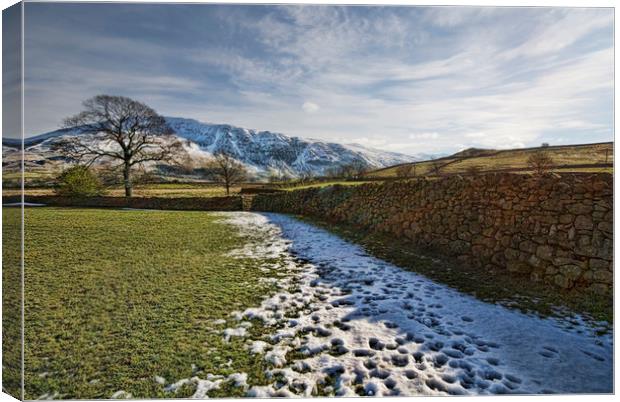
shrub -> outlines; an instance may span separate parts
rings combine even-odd
[[[407,165],[402,165],[400,166],[396,169],[396,173],[397,177],[402,178],[409,178],[415,176],[414,169],[414,165],[410,164],[405,164]]]
[[[536,174],[541,175],[549,172],[553,168],[554,162],[551,156],[545,151],[540,151],[531,155],[527,160],[528,167],[530,167]]]
[[[436,175],[439,176],[441,175],[441,168],[443,167],[440,161],[433,160],[435,161],[431,161],[430,171],[431,173]]]
[[[104,190],[100,180],[88,167],[82,166],[74,166],[63,171],[58,177],[55,191],[58,195],[76,197],[89,197],[101,195]]]

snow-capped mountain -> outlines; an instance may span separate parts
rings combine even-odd
[[[192,119],[166,117],[167,122],[183,145],[190,158],[198,163],[220,152],[227,152],[244,164],[252,171],[259,175],[274,173],[296,176],[306,173],[317,175],[324,174],[328,169],[353,163],[361,163],[370,168],[379,168],[419,160],[419,158],[402,154],[366,148],[356,144],[340,144],[289,136],[268,131],[257,131],[224,124],[203,123]],[[43,164],[45,159],[57,160],[59,156],[52,153],[51,146],[59,137],[82,135],[80,127],[69,129],[62,129],[32,137],[26,138],[24,142],[26,154],[40,156]],[[20,140],[3,139],[4,148],[19,148]],[[95,136],[89,136],[88,141],[99,141]]]

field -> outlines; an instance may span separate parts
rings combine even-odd
[[[442,175],[461,174],[504,172],[527,173],[532,171],[526,160],[533,154],[543,149],[552,157],[554,165],[552,171],[564,173],[574,172],[583,173],[613,173],[613,143],[606,143],[502,150],[469,149],[447,157],[408,164],[411,168],[410,175],[418,177],[422,176],[437,177]],[[183,183],[167,183],[135,184],[134,189],[134,197],[217,197],[226,195],[224,187],[215,183],[191,181]],[[231,187],[230,195],[237,195],[242,187],[262,187],[282,189],[287,191],[338,184],[343,185],[355,185],[365,183],[369,181],[395,178],[399,176],[399,165],[367,172],[360,180],[324,179],[303,183],[245,183]],[[31,183],[47,183],[42,187],[29,186],[25,191],[25,195],[54,195],[54,188],[47,186],[54,181],[49,173],[41,173],[39,167],[28,166],[25,179]],[[20,195],[20,190],[16,188],[19,178],[19,173],[5,172],[3,179],[6,184],[12,184],[3,189],[3,196]],[[120,185],[106,189],[106,196],[124,197],[124,190]]]
[[[2,235],[2,290],[3,294],[2,305],[3,312],[2,317],[2,340],[3,362],[2,384],[3,390],[16,398],[21,398],[21,288],[21,263],[20,259],[21,247],[21,231],[20,227],[21,217],[17,208],[9,211],[5,208],[3,216]]]
[[[363,248],[383,249],[383,245],[359,247],[313,225],[282,214],[181,212],[169,211],[27,208],[25,212],[26,231],[25,276],[26,399],[171,398],[310,396],[377,396],[455,394],[483,394],[565,392],[595,393],[612,391],[612,341],[608,324],[584,319],[568,311],[557,318],[556,324],[497,305],[497,299],[487,304],[415,273],[448,268],[428,263],[413,254],[397,254],[393,260],[405,259],[408,271],[367,253]],[[19,209],[4,208],[5,230],[16,232]]]
[[[165,391],[165,385],[201,373],[228,374],[240,371],[256,374],[255,379],[260,378],[264,362],[251,356],[238,341],[225,342],[219,330],[223,329],[231,311],[255,305],[274,288],[269,282],[261,279],[273,275],[260,269],[270,258],[241,258],[229,256],[229,252],[242,246],[246,239],[231,226],[221,223],[217,215],[197,212],[173,212],[37,208],[26,210],[26,328],[26,398],[55,397],[89,399],[117,396],[150,397],[182,397],[192,395],[195,389],[187,385],[173,394]],[[20,209],[4,208],[5,231],[14,229]],[[221,392],[233,396],[236,390],[222,388]],[[260,332],[259,325],[251,329]]]
[[[415,166],[415,172],[416,176],[435,175],[435,171],[438,167],[440,174],[452,174],[467,173],[472,167],[477,169],[481,172],[506,171],[529,172],[527,160],[532,154],[543,149],[549,153],[555,164],[555,171],[562,172],[612,172],[612,167],[605,164],[613,164],[613,143],[604,143],[600,144],[593,144],[539,148],[503,150],[504,151],[478,150],[466,151],[432,161],[417,162],[410,165]],[[378,178],[397,177],[398,167],[390,167],[368,173],[367,177]]]
[[[133,197],[159,197],[168,198],[191,197],[221,197],[226,196],[225,188],[221,185],[209,183],[160,183],[154,184],[138,185],[134,187]],[[333,185],[357,185],[366,183],[369,181],[352,181],[332,180],[334,181],[315,182],[303,184],[291,184],[277,188],[287,191],[317,187],[323,187]],[[50,187],[25,188],[25,194],[32,196],[41,196],[54,195],[54,189]],[[247,188],[265,186],[268,188],[273,186],[257,183],[236,185],[230,188],[230,195],[238,195],[242,187]],[[115,197],[125,197],[124,189],[119,187],[106,189],[105,195]],[[15,196],[21,193],[20,189],[16,188],[7,188],[3,189],[3,196]]]
[[[335,180],[333,181],[316,182],[314,183],[293,185],[281,188],[284,190],[289,191],[318,187],[319,188],[334,185],[340,185],[347,186],[364,184],[370,181],[347,181]]]
[[[224,186],[208,183],[203,184],[195,183],[162,183],[158,184],[138,185],[134,186],[134,197],[168,197],[172,198],[183,197],[213,197],[226,196],[226,192]],[[45,188],[25,188],[25,194],[33,196],[40,195],[54,195],[54,188],[47,187]],[[106,190],[105,196],[125,197],[124,188],[118,187],[114,187]],[[17,188],[6,188],[2,190],[4,196],[19,195],[21,191]],[[233,186],[230,190],[230,195],[237,195],[242,186]],[[252,184],[243,184],[244,187],[252,186]]]

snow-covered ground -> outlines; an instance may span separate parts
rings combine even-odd
[[[250,396],[277,396],[310,395],[317,390],[323,393],[339,395],[495,394],[506,393],[609,393],[613,391],[612,372],[612,338],[610,334],[597,336],[593,328],[575,316],[568,325],[560,319],[543,319],[480,301],[369,255],[361,248],[316,227],[280,214],[223,213],[228,221],[261,241],[247,244],[238,254],[248,256],[280,256],[292,275],[281,279],[283,291],[264,301],[261,306],[234,314],[236,325],[224,330],[222,336],[245,336],[250,320],[259,318],[272,329],[271,334],[261,339],[247,339],[248,353],[262,354],[271,365],[268,375],[274,382],[263,386],[248,386],[245,381],[240,382]]]

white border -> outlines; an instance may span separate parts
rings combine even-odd
[[[314,0],[310,1],[296,0],[271,2],[255,0],[232,1],[228,0],[211,1],[135,0],[125,2],[121,1],[62,0],[58,2],[73,3],[98,2],[117,3],[206,3],[233,4],[237,3],[250,4],[312,4],[375,5],[450,6],[490,6],[513,7],[614,7],[614,20],[616,12],[614,0],[540,0],[523,0],[519,1],[509,0],[504,1],[482,0],[470,1],[462,0],[440,1],[428,1],[408,0],[404,1],[388,0]],[[482,401],[497,400],[522,401],[537,398],[545,398],[545,401],[581,401],[587,397],[589,401],[596,401],[613,400],[614,396],[602,395],[568,395],[506,396],[480,396],[466,397],[468,401]],[[21,119],[22,129],[24,125],[24,98],[23,94],[24,76],[24,61],[25,57],[23,44],[24,14],[22,5],[22,94],[21,98],[22,104]],[[617,369],[618,355],[618,349],[614,347],[614,390],[618,386],[620,377]],[[398,397],[391,400],[411,402],[428,400],[432,397]],[[1,9],[7,8],[17,2],[13,0],[0,0]],[[618,202],[614,197],[614,230],[617,234],[620,224],[615,219],[615,213]],[[0,402],[16,400],[7,395],[0,393]],[[329,400],[326,398],[301,398],[312,402]],[[616,95],[614,86],[614,128],[616,119]],[[22,249],[22,296],[24,290],[23,265],[23,246]],[[620,179],[614,175],[614,187],[618,188],[620,184]],[[620,238],[614,237],[614,250],[618,249]],[[615,296],[614,310],[618,312],[619,301]],[[229,399],[236,401],[249,401],[253,399],[241,398],[239,399]],[[22,211],[22,243],[24,234],[23,225],[23,208]],[[23,307],[24,298],[22,297],[22,321],[24,317]],[[614,31],[615,44],[618,38],[618,33]],[[28,0],[28,2],[44,2],[41,0]],[[23,372],[24,368],[22,365],[22,393],[23,391]],[[614,273],[618,264],[614,260]],[[614,321],[614,346],[616,341]],[[614,74],[614,83],[617,65],[615,65]],[[615,140],[614,142],[614,153],[616,153]],[[22,363],[24,361],[22,347]],[[22,175],[23,173],[23,158],[22,160]],[[23,327],[22,329],[22,343],[23,341]],[[0,108],[2,103],[0,96]]]

